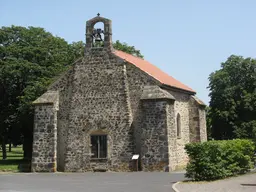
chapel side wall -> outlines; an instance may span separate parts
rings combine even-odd
[[[57,114],[57,170],[60,171],[64,171],[65,159],[65,154],[67,143],[67,133],[69,121],[69,117],[70,103],[70,97],[72,90],[71,82],[72,80],[72,72],[73,72],[72,68],[65,73],[53,84],[49,87],[49,90],[56,91],[60,92],[59,93],[59,110]]]
[[[167,90],[170,94],[174,96],[175,100],[174,105],[175,121],[175,125],[174,127],[176,130],[176,157],[176,168],[174,169],[183,169],[186,165],[188,161],[188,157],[184,148],[186,144],[190,142],[190,138],[189,121],[189,101],[190,95],[185,93],[179,92],[177,91]],[[176,119],[179,112],[180,116],[181,128],[181,137],[177,139],[177,123]]]

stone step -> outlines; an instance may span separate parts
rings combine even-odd
[[[105,172],[109,170],[106,168],[100,167],[96,167],[92,169],[94,170],[92,171],[97,172]]]
[[[93,167],[93,171],[96,172],[106,172],[108,169],[108,165],[105,163],[98,163]]]

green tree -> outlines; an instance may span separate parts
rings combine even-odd
[[[81,41],[77,41],[79,42],[72,42],[69,47],[69,52],[71,61],[74,61],[79,58],[83,56],[84,56],[85,48],[85,43]]]
[[[144,57],[140,52],[140,50],[137,50],[134,46],[130,46],[126,43],[122,43],[118,40],[114,43],[113,44],[114,49],[122,51],[128,53],[137,57],[143,58]]]
[[[0,106],[0,133],[3,139],[1,140],[4,142],[9,133],[23,133],[25,139],[30,144],[32,139],[33,115],[33,109],[30,103],[46,90],[46,88],[54,77],[66,69],[69,63],[73,62],[74,56],[69,52],[73,51],[72,46],[67,43],[63,38],[55,37],[50,33],[45,31],[43,28],[11,26],[12,27],[2,27],[0,30]],[[31,146],[25,144],[26,148],[31,148]]]
[[[130,46],[126,43],[125,42],[121,43],[118,39],[117,41],[113,43],[113,47],[114,49],[122,51],[137,57],[143,58],[144,57],[140,52],[140,50],[137,50],[134,46]],[[77,58],[84,55],[84,50],[85,44],[81,41],[77,42],[73,42],[71,45],[71,52],[75,59],[76,58]],[[99,42],[100,46],[103,46],[104,44],[103,42]]]
[[[206,112],[206,120],[207,134],[207,138],[208,140],[212,140],[212,127],[211,116],[210,112],[211,113],[210,107],[208,106],[207,105],[205,110]]]
[[[212,137],[216,139],[250,138],[254,138],[256,131],[256,60],[251,58],[244,58],[240,56],[231,55],[227,60],[227,61],[221,64],[221,69],[211,74],[209,78],[210,82],[209,86],[210,90],[210,108],[209,115],[211,123]]]

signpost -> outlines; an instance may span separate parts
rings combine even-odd
[[[132,160],[135,161],[136,171],[138,171],[138,164],[139,156],[140,155],[136,154],[132,156]]]

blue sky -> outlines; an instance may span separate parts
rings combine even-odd
[[[68,42],[77,41],[85,41],[85,23],[99,12],[102,16],[112,20],[113,28],[113,40],[119,40],[140,49],[146,60],[154,64],[175,78],[197,91],[197,96],[207,103],[209,102],[208,79],[210,73],[220,68],[220,63],[223,62],[232,54],[255,58],[256,50],[256,27],[255,23],[256,17],[256,0],[164,0],[158,1],[150,0],[128,0],[124,1],[116,0],[96,0],[98,1],[73,0],[0,0],[0,26],[20,25],[21,26],[35,26],[42,27],[53,34],[65,38]]]

